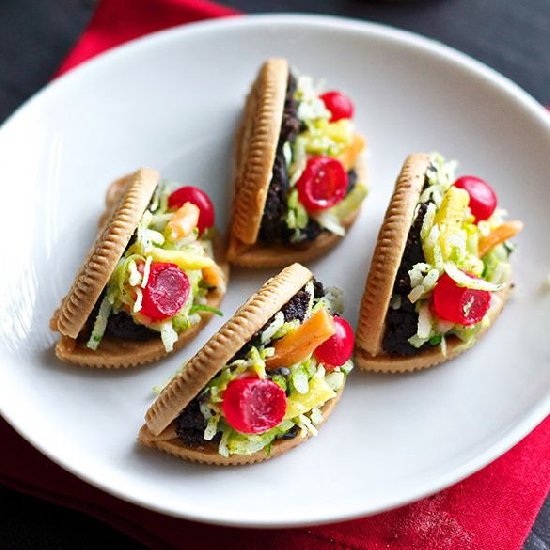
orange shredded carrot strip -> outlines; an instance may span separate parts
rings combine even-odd
[[[223,273],[221,269],[217,266],[206,267],[202,269],[203,278],[208,285],[224,290],[225,288],[225,282]]]
[[[174,213],[172,218],[167,225],[167,229],[170,233],[170,236],[172,240],[185,237],[191,233],[196,226],[197,226],[200,214],[200,209],[195,204],[187,202],[183,205]]]
[[[269,370],[292,365],[301,361],[308,357],[316,348],[334,334],[335,330],[332,317],[324,307],[315,313],[294,331],[288,333],[274,344],[275,354],[266,360],[266,368]]]
[[[350,145],[338,158],[342,163],[346,171],[348,171],[355,167],[358,157],[365,145],[365,141],[361,135],[355,133],[353,141]]]
[[[515,220],[505,222],[491,231],[488,235],[480,237],[478,247],[479,256],[482,258],[496,246],[513,237],[523,229],[523,221]]]

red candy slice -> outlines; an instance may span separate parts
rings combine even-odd
[[[465,189],[468,193],[470,197],[470,209],[476,221],[485,220],[491,216],[497,207],[497,198],[496,194],[489,184],[480,178],[473,176],[462,176],[454,183],[455,187]]]
[[[345,95],[337,91],[331,91],[320,95],[320,99],[325,103],[326,108],[331,112],[331,122],[335,122],[341,119],[352,118],[354,113],[354,106],[350,99]]]
[[[154,321],[159,321],[174,315],[179,312],[186,302],[188,298],[190,290],[190,284],[187,276],[184,271],[174,264],[168,263],[152,263],[150,269],[149,277],[146,286],[143,290],[141,313],[149,317]]]
[[[263,379],[252,377],[246,377],[237,379],[229,383],[223,395],[222,412],[228,424],[241,433],[254,434],[262,433],[280,424],[286,411],[286,395],[280,386],[268,379]]]
[[[433,292],[432,299],[432,308],[435,314],[441,319],[465,326],[471,326],[481,321],[489,309],[490,303],[490,292],[482,290],[471,289],[458,286],[456,282],[448,275],[445,272],[440,278]]]
[[[317,347],[314,352],[314,357],[325,366],[326,370],[331,370],[344,364],[352,356],[354,345],[354,333],[352,328],[344,318],[334,315],[333,320],[335,329],[335,333],[322,344]]]
[[[204,230],[214,226],[215,218],[215,214],[214,207],[208,195],[198,188],[190,186],[185,187],[181,187],[173,191],[168,200],[168,204],[169,208],[174,209],[181,207],[186,203],[191,203],[196,205],[200,209],[200,214],[197,227],[201,235]]]
[[[305,169],[297,182],[298,196],[299,200],[308,212],[312,212],[327,209],[341,201],[346,196],[347,182],[347,175],[341,162],[334,158],[323,156],[309,158]]]

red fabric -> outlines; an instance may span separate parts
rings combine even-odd
[[[374,517],[308,529],[244,530],[210,526],[164,516],[118,499],[89,485],[68,473],[35,450],[0,418],[0,437],[3,449],[10,449],[0,454],[0,482],[16,489],[87,513],[105,522],[154,549],[187,549],[192,541],[203,550],[235,549],[294,550],[349,548],[365,550],[514,550],[520,549],[549,490],[550,480],[550,417],[517,446],[485,468],[462,482],[429,498]]]
[[[189,548],[190,542],[206,550],[220,548],[245,550],[257,548],[295,550],[347,548],[365,549],[426,550],[517,550],[521,547],[550,488],[550,417],[530,435],[509,452],[484,469],[458,484],[432,497],[374,517],[309,529],[279,530],[242,530],[209,526],[163,516],[111,496],[87,484],[61,469],[19,437],[11,427],[0,419],[0,438],[4,452],[0,454],[0,482],[24,492],[81,510],[108,523],[152,548]],[[60,69],[59,74],[111,47],[150,32],[201,19],[234,14],[233,10],[201,0],[103,0],[85,33]]]
[[[88,27],[81,37],[75,48],[69,54],[59,69],[56,76],[60,75],[82,62],[87,60],[109,49],[152,32],[170,28],[179,25],[215,17],[237,15],[238,12],[231,8],[212,3],[207,0],[101,0]]]

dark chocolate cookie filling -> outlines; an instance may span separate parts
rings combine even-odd
[[[135,322],[129,314],[122,312],[112,313],[109,316],[105,332],[103,337],[110,337],[133,341],[147,341],[159,337],[159,333]],[[94,324],[101,304],[105,296],[105,291],[103,291],[94,305],[94,307],[78,337],[78,341],[83,342],[87,341],[92,333]]]
[[[411,345],[407,340],[417,332],[418,322],[418,315],[415,310],[415,306],[409,301],[408,296],[411,290],[410,279],[407,271],[414,265],[425,261],[420,233],[427,208],[427,204],[421,204],[418,210],[418,214],[409,231],[405,248],[393,287],[393,295],[401,296],[401,304],[398,310],[390,307],[386,316],[386,327],[383,339],[382,346],[385,352],[391,355],[402,356],[414,355],[420,349]]]
[[[204,431],[206,427],[206,422],[200,409],[201,399],[204,399],[204,394],[194,398],[180,414],[175,420],[175,429],[176,433],[183,443],[192,446],[198,446],[205,443],[204,436]],[[221,433],[212,438],[214,442],[221,438]]]
[[[349,194],[355,187],[357,183],[358,177],[358,176],[357,172],[353,169],[347,172],[347,183],[346,194]]]
[[[304,290],[300,290],[288,303],[283,306],[282,310],[285,322],[289,322],[296,319],[301,323],[304,319],[308,306],[310,298],[310,294]]]
[[[129,314],[122,312],[114,314],[112,313],[109,317],[105,334],[108,336],[125,340],[138,341],[146,341],[160,337],[159,332],[154,331],[143,325],[136,323]]]

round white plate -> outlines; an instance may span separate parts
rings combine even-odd
[[[51,84],[16,113],[0,130],[0,174],[3,191],[2,228],[2,275],[0,279],[0,405],[3,416],[43,453],[84,479],[119,496],[167,514],[223,524],[245,526],[288,526],[326,522],[370,514],[419,498],[455,482],[496,458],[530,431],[550,411],[550,348],[547,317],[550,311],[550,293],[544,286],[550,268],[549,225],[550,124],[543,109],[511,82],[457,52],[411,34],[342,19],[304,16],[259,16],[215,21],[156,34],[103,56]],[[235,125],[251,80],[264,58],[285,55],[302,73],[326,79],[328,89],[342,89],[355,100],[357,125],[368,139],[371,191],[360,218],[342,246],[311,266],[319,280],[345,290],[348,319],[356,323],[359,302],[375,239],[396,176],[407,153],[436,150],[461,161],[459,173],[474,173],[489,179],[512,216],[527,221],[513,258],[517,291],[497,323],[475,348],[449,364],[409,376],[378,376],[353,373],[342,401],[319,436],[280,458],[259,465],[230,469],[193,465],[138,446],[135,441],[145,411],[154,398],[152,387],[165,381],[223,322],[215,319],[189,347],[158,364],[115,372],[73,367],[56,361],[52,349],[56,336],[48,330],[48,319],[67,289],[93,237],[107,184],[115,177],[143,165],[159,168],[165,177],[205,188],[214,199],[221,228],[226,226],[229,214],[231,155]],[[223,307],[226,318],[274,271],[235,271]]]

